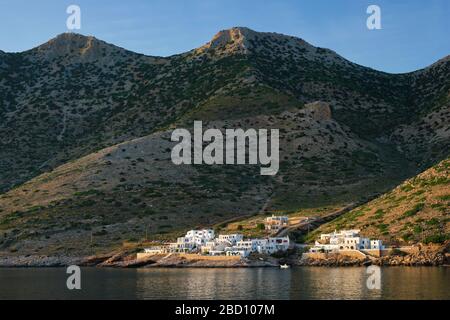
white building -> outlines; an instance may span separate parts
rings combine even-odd
[[[271,238],[263,239],[248,239],[244,240],[242,235],[238,234],[232,235],[221,235],[216,239],[209,241],[203,246],[201,248],[201,253],[212,255],[239,255],[245,257],[254,251],[262,254],[272,254],[279,251],[285,251],[289,248],[290,242],[288,237]]]
[[[254,244],[254,240],[242,240],[238,242],[237,242],[235,247],[241,250],[246,250],[251,251],[255,249]]]
[[[309,251],[313,253],[320,252],[328,252],[326,253],[333,252],[338,252],[339,250],[339,246],[337,245],[327,244],[323,244],[317,245],[317,243],[314,247],[310,248],[310,250]]]
[[[335,231],[333,233],[325,234],[321,234],[320,239],[322,241],[330,242],[331,243],[333,242],[340,243],[341,239],[348,237],[354,237],[359,236],[360,230],[358,229],[354,229],[352,230],[343,230],[339,232]]]
[[[235,249],[239,250],[245,250],[251,252],[256,252],[264,254],[272,254],[278,251],[285,251],[289,248],[290,242],[288,237],[272,238],[270,237],[266,239],[256,239],[244,240],[237,242]]]
[[[206,244],[202,246],[201,247],[201,252],[203,253],[207,253],[211,254],[213,252],[225,252],[226,249],[232,247],[232,245],[228,242],[223,241],[219,241],[216,239],[211,241],[206,242]]]
[[[373,249],[378,249],[380,250],[385,249],[385,246],[383,245],[381,240],[371,240],[370,243],[370,248]]]
[[[380,250],[385,248],[384,247],[381,240],[371,240],[368,238],[361,237],[359,234],[361,230],[343,230],[339,232],[335,232],[328,234],[323,234],[320,236],[320,240],[315,242],[315,246],[309,250],[312,252],[339,252],[339,250],[363,250],[376,249]]]
[[[227,242],[231,244],[232,245],[234,245],[239,241],[243,240],[243,235],[241,234],[231,234],[227,235],[219,235],[218,240],[220,242]]]
[[[269,243],[273,244],[274,245],[276,250],[279,251],[285,251],[289,248],[290,244],[290,242],[289,237],[269,237],[268,239]]]
[[[271,217],[267,217],[265,221],[265,229],[268,231],[277,231],[284,227],[288,226],[289,224],[289,220],[287,216],[278,216],[272,215]]]
[[[196,247],[195,243],[185,241],[184,238],[179,238],[178,237],[177,242],[169,244],[169,251],[174,252],[189,252],[195,249]]]
[[[215,236],[214,234],[214,230],[210,229],[205,229],[201,230],[192,230],[188,231],[184,237],[178,237],[177,242],[169,244],[170,251],[175,252],[189,252],[195,250],[200,250],[202,246],[203,246],[209,241],[213,240]]]
[[[213,256],[222,255],[232,256],[237,255],[244,257],[248,256],[251,252],[257,252],[263,254],[272,254],[279,251],[286,251],[290,245],[290,241],[288,237],[271,237],[263,239],[250,239],[244,240],[242,234],[219,235],[216,239],[214,236],[214,231],[209,229],[204,230],[191,230],[183,237],[179,237],[176,242],[170,244],[164,250],[160,248],[151,248],[145,249],[145,253],[182,252],[199,252]]]
[[[190,242],[194,242],[196,245],[200,246],[211,240],[215,238],[214,230],[210,229],[205,229],[201,230],[192,230],[188,231],[185,237],[184,237],[186,241]]]

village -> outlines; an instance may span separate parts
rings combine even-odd
[[[244,239],[243,235],[238,233],[225,235],[221,234],[216,237],[213,229],[205,229],[201,230],[189,230],[186,235],[177,239],[177,241],[168,245],[147,248],[143,251],[148,254],[179,253],[197,253],[202,255],[217,256],[237,256],[246,257],[255,252],[269,255],[280,251],[284,251],[288,250],[290,246],[290,242],[288,237],[270,237],[262,239]]]
[[[381,240],[373,240],[360,236],[360,230],[356,229],[357,230],[343,230],[339,232],[335,231],[329,234],[321,234],[320,239],[316,241],[314,247],[310,248],[310,253],[323,252],[323,253],[338,252],[344,250],[358,250],[362,251],[367,250],[384,250],[385,248]]]
[[[360,230],[343,230],[327,234],[322,234],[313,246],[309,246],[296,244],[290,240],[288,236],[277,236],[281,230],[286,229],[289,225],[289,218],[286,216],[277,216],[273,215],[265,219],[264,228],[266,232],[267,236],[263,238],[251,238],[245,239],[243,235],[239,233],[223,234],[216,235],[213,229],[190,230],[183,237],[179,237],[175,242],[159,246],[145,248],[143,253],[140,256],[177,253],[182,254],[197,254],[203,256],[235,256],[243,258],[247,258],[253,253],[265,255],[271,255],[285,252],[289,249],[294,249],[300,247],[310,249],[304,254],[345,253],[352,252],[362,254],[372,254],[378,257],[385,248],[381,240],[366,238],[360,235]]]

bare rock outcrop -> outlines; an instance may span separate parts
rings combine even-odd
[[[309,113],[310,113],[313,119],[317,121],[322,121],[331,120],[332,118],[332,114],[330,105],[328,103],[321,101],[317,101],[305,105],[305,110]]]
[[[427,246],[419,244],[417,252],[409,253],[402,252],[399,250],[394,250],[391,254],[377,258],[369,256],[363,259],[354,258],[343,255],[335,254],[331,254],[325,258],[311,258],[304,256],[298,261],[297,265],[304,266],[327,266],[331,267],[348,266],[357,266],[372,265],[370,264],[381,266],[439,266],[447,264],[448,250],[448,243],[442,246],[432,245]]]

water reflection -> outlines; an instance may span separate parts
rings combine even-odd
[[[290,299],[379,299],[382,297],[381,290],[369,290],[366,284],[367,280],[370,275],[366,273],[366,268],[304,268],[295,270],[295,275],[292,282],[291,293]]]
[[[67,274],[64,269],[0,269],[0,299],[302,299],[450,299],[450,272],[448,268],[426,268],[404,267],[381,268],[381,290],[369,290],[366,284],[369,276],[365,268],[309,268],[295,268],[284,270],[273,268],[241,269],[149,269],[127,270],[87,268],[82,270],[82,291],[69,291],[66,287]]]

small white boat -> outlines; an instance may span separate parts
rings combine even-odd
[[[280,268],[283,269],[288,269],[290,266],[286,264],[282,265],[280,265]]]

